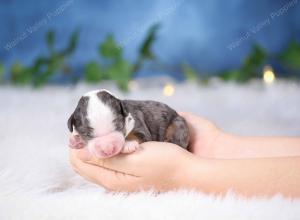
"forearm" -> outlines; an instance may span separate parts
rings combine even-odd
[[[189,160],[190,162],[185,171],[182,186],[189,188],[193,188],[206,193],[223,194],[230,190],[238,194],[243,195],[248,197],[253,196],[271,196],[280,193],[285,196],[290,197],[300,197],[300,157],[292,157],[288,158],[257,159],[237,160],[222,160],[194,158]]]
[[[300,137],[250,137],[234,135],[222,132],[216,139],[213,145],[214,152],[213,153],[214,158],[232,159],[237,158],[248,158],[279,157],[296,156],[300,156]]]

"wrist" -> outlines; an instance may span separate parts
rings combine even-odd
[[[185,189],[198,191],[204,193],[208,193],[206,194],[212,193],[220,195],[224,194],[227,190],[226,186],[222,184],[226,175],[222,172],[220,172],[220,168],[222,168],[222,160],[210,159],[205,158],[197,157],[193,155],[189,160],[186,165],[183,172],[185,174],[181,180],[181,188]]]
[[[205,185],[205,180],[203,179],[206,176],[202,174],[209,172],[207,170],[207,160],[200,157],[198,157],[191,153],[187,153],[185,156],[177,173],[177,184],[176,188],[187,189],[191,190],[200,188],[201,192],[202,190],[202,185]]]

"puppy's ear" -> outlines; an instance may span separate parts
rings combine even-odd
[[[74,120],[74,113],[72,113],[72,114],[68,120],[68,121],[67,125],[68,123],[68,128],[70,132],[73,132],[73,127],[75,118]]]
[[[128,111],[125,106],[123,102],[122,101],[121,99],[120,102],[121,113],[124,117],[128,116]]]
[[[132,131],[135,125],[135,121],[133,117],[129,111],[124,104],[124,102],[120,101],[121,109],[121,113],[124,117],[125,121],[124,122],[124,131],[123,129],[125,137]]]

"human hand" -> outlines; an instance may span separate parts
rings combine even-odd
[[[86,147],[84,148],[70,151],[70,160],[73,167],[77,173],[90,181],[103,186],[108,189],[120,191],[134,191],[150,189],[154,189],[159,191],[163,191],[180,188],[188,184],[183,182],[187,179],[186,169],[191,170],[192,166],[190,160],[194,156],[189,152],[184,150],[178,146],[170,143],[156,142],[148,142],[141,144],[141,148],[136,152],[129,154],[123,154],[117,155],[111,158],[104,159],[100,159],[91,154]],[[191,138],[190,139],[189,150],[198,156],[207,157],[211,157],[213,152],[213,143],[221,131],[211,122],[207,120],[190,113],[180,113],[186,120],[188,124]]]
[[[214,153],[216,151],[216,147],[214,144],[217,138],[223,133],[215,124],[208,120],[204,118],[198,116],[192,113],[186,112],[180,112],[179,114],[185,119],[188,125],[189,129],[190,136],[189,151],[198,156],[205,157],[209,157],[213,158],[215,156]]]
[[[180,188],[185,185],[183,182],[186,178],[184,176],[191,160],[192,154],[178,146],[170,143],[154,142],[147,142],[140,145],[140,149],[133,153],[129,154],[121,154],[110,158],[102,159],[97,158],[91,154],[89,152],[86,148],[70,150],[70,161],[74,170],[86,179],[113,191],[124,191],[129,192],[143,190],[153,189],[156,191],[166,191]]]

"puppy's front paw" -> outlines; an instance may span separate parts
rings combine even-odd
[[[125,141],[124,147],[123,148],[121,152],[124,153],[131,153],[136,151],[139,147],[139,143],[135,140],[131,140],[129,141]]]
[[[69,147],[74,149],[78,149],[83,148],[85,144],[81,137],[77,134],[71,134],[69,138]]]

